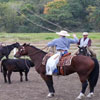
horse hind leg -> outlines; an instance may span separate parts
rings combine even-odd
[[[88,85],[88,82],[86,81],[82,83],[82,89],[79,95],[76,99],[79,100],[83,99],[85,97],[84,93],[85,94],[86,89]]]
[[[82,83],[82,91],[81,91],[84,95],[86,90],[86,89],[88,85],[88,81],[86,81]]]
[[[89,80],[88,78],[89,84],[90,92],[87,96],[88,98],[92,98],[94,95],[94,89],[97,83],[99,75],[99,64],[97,60],[98,59],[93,58],[95,59],[93,59],[95,63],[95,66],[93,70],[89,76]]]
[[[89,84],[90,92],[87,96],[87,98],[90,98],[94,96],[94,89],[95,85],[94,87],[93,82],[89,81]]]
[[[94,95],[94,91],[95,85],[94,81],[89,80],[89,84],[90,92],[87,96],[88,98],[92,98]]]

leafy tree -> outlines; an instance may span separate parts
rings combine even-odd
[[[100,1],[99,0],[95,0],[97,1],[94,1],[94,4],[89,6],[88,5],[87,11],[89,12],[89,16],[87,17],[89,21],[90,25],[91,24],[93,32],[94,30],[99,31],[100,31],[100,27],[99,29],[100,25]]]
[[[9,0],[0,0],[0,2],[9,2]]]
[[[99,26],[100,28],[100,0],[0,0],[0,31],[13,32],[43,32],[48,31],[36,25],[37,24],[45,27],[54,30],[68,29],[72,31],[100,31]],[[52,24],[48,23],[48,21],[52,22],[55,24]],[[41,16],[42,18],[42,19],[40,18]],[[45,20],[49,20],[47,21]]]
[[[3,22],[1,23],[3,26],[5,31],[8,32],[16,32],[21,21],[21,17],[17,16],[17,10],[19,9],[20,5],[16,3],[17,4],[13,3],[15,4],[11,3],[2,3],[4,4],[0,4],[1,5],[0,8],[1,11],[0,16],[1,17],[0,22]]]

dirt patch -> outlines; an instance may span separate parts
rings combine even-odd
[[[75,98],[79,95],[81,88],[81,84],[79,80],[79,78],[77,74],[73,74],[68,76],[59,76],[61,77],[54,76],[54,86],[56,91],[55,96],[56,97],[50,98],[46,98],[46,97],[48,93],[48,89],[45,83],[40,76],[35,70],[36,69],[32,68],[31,69],[29,73],[29,81],[27,82],[25,81],[21,82],[19,81],[20,77],[19,78],[19,73],[12,73],[12,78],[11,76],[12,84],[9,85],[8,83],[4,83],[3,76],[1,72],[0,75],[0,100],[75,100]],[[100,80],[99,78],[98,82],[97,86],[96,86],[94,95],[96,95],[90,100],[100,100]],[[87,87],[86,95],[88,94],[89,90]],[[86,97],[85,100],[88,100]]]
[[[0,75],[0,100],[75,100],[75,99],[78,95],[81,89],[81,84],[79,80],[79,76],[78,78],[77,74],[73,74],[68,76],[59,76],[61,77],[54,76],[54,86],[56,91],[55,96],[56,97],[50,98],[46,98],[47,93],[48,95],[48,91],[47,87],[44,82],[40,76],[35,70],[36,69],[32,68],[31,69],[29,73],[29,80],[27,83],[26,81],[20,82],[19,79],[19,73],[16,73],[18,72],[12,74],[11,81],[12,79],[12,84],[9,85],[8,83],[4,83],[3,76],[1,72]],[[98,83],[95,89],[95,96],[90,100],[100,100],[100,94],[99,96],[100,90],[100,78],[98,82]],[[86,94],[87,95],[89,91],[89,89],[87,89]],[[86,97],[85,100],[88,100]]]

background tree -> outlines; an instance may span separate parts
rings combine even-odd
[[[99,26],[100,28],[100,0],[0,0],[0,31],[2,32],[6,31],[4,32],[33,32],[51,32],[46,29],[39,27],[39,25],[56,31],[58,31],[62,29],[74,31],[100,31]],[[52,22],[54,24],[51,24]],[[51,23],[49,23],[50,21]],[[38,25],[36,25],[37,23]]]

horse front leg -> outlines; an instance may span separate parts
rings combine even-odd
[[[82,83],[82,89],[80,93],[77,97],[76,99],[79,100],[83,99],[85,96],[85,92],[88,85],[87,77],[86,77],[83,75],[79,75],[81,83]]]
[[[85,96],[85,92],[88,85],[88,82],[86,81],[82,83],[82,89],[78,97],[76,98],[79,100],[83,99]]]
[[[50,98],[54,96],[55,90],[53,86],[53,80],[52,76],[48,76],[41,74],[41,76],[45,82],[49,90],[49,94],[46,96]]]

